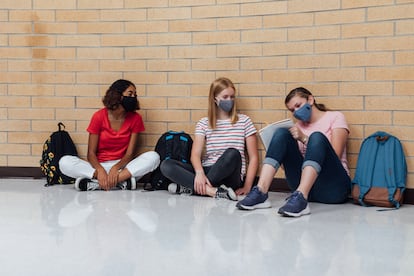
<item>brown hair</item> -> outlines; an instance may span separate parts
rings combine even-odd
[[[218,107],[215,101],[215,99],[219,93],[226,89],[230,87],[236,92],[235,86],[234,86],[233,82],[229,79],[224,77],[220,77],[211,83],[210,87],[209,98],[208,115],[209,125],[211,129],[215,129],[216,125],[217,118],[216,116]],[[231,122],[233,124],[235,124],[238,120],[238,118],[236,104],[236,100],[232,109],[230,112]]]
[[[107,90],[105,95],[102,100],[103,103],[105,107],[111,110],[113,110],[117,108],[121,103],[122,95],[123,92],[129,88],[127,87],[133,86],[136,90],[136,88],[135,84],[128,80],[122,79],[120,79],[111,84],[111,85]],[[139,110],[140,108],[139,101],[137,101],[137,106],[135,110]]]
[[[285,101],[285,106],[293,97],[298,96],[299,96],[308,100],[311,95],[313,96],[311,92],[305,88],[301,87],[299,87],[290,91],[288,95],[286,96]],[[314,104],[317,109],[321,111],[328,111],[329,109],[323,104],[316,103],[316,99],[314,97]]]

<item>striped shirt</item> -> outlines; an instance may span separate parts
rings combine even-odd
[[[206,148],[205,153],[202,158],[202,166],[212,166],[224,152],[227,148],[234,148],[240,151],[242,159],[242,176],[246,175],[245,139],[249,136],[255,134],[257,131],[250,118],[246,115],[242,114],[238,114],[239,119],[233,126],[230,119],[222,120],[217,120],[216,125],[216,129],[213,130],[209,128],[208,119],[207,117],[202,118],[196,125],[195,134],[204,136],[206,141]]]

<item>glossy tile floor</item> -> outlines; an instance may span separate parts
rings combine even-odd
[[[149,192],[142,191],[76,192],[72,185],[43,187],[44,179],[0,179],[0,250],[0,275],[90,275],[250,275],[398,275],[414,275],[414,205],[405,205],[400,210],[380,212],[375,208],[364,208],[352,204],[338,205],[327,205],[311,203],[311,215],[295,219],[280,217],[275,208],[250,212],[236,210],[234,202],[194,196],[172,195],[165,191]],[[271,192],[270,197],[274,207],[280,207],[287,194]]]

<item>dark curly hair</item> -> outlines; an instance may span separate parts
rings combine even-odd
[[[136,88],[135,84],[132,82],[128,80],[122,79],[120,79],[111,84],[111,85],[106,92],[105,96],[103,97],[102,101],[105,107],[111,110],[117,109],[120,104],[121,104],[122,94],[128,87],[132,86]],[[139,110],[140,108],[139,102],[137,102],[137,105],[136,110]]]

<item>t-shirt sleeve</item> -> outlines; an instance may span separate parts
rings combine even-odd
[[[99,134],[102,124],[103,116],[103,112],[97,111],[92,116],[88,128],[87,126],[87,131],[92,134]]]
[[[195,130],[195,135],[199,135],[206,136],[207,120],[207,118],[202,118],[197,122]]]
[[[349,128],[345,118],[344,114],[340,112],[335,112],[335,114],[332,125],[332,129],[342,128],[345,129],[349,132]]]
[[[248,137],[258,132],[257,131],[257,130],[250,118],[251,117],[246,116],[245,127],[245,137]]]
[[[133,121],[131,131],[133,133],[138,133],[146,130],[145,129],[145,128],[143,120],[141,115],[137,113],[135,113],[133,119]]]

